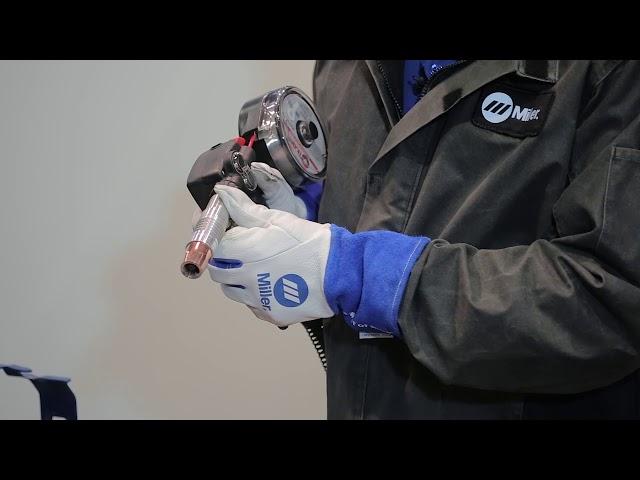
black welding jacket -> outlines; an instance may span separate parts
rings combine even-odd
[[[640,80],[640,63],[631,61],[467,61],[438,73],[416,106],[402,116],[402,61],[318,61],[314,73],[314,98],[327,125],[329,144],[328,173],[318,218],[353,231],[388,230],[432,238],[413,268],[400,309],[399,323],[404,339],[361,339],[340,316],[323,321],[327,360],[328,419],[389,419],[640,418]]]

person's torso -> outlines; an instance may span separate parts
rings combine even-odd
[[[586,61],[536,62],[474,61],[451,67],[435,75],[423,98],[403,117],[401,62],[363,61],[320,62],[315,75],[316,104],[327,125],[329,144],[328,172],[317,220],[337,224],[353,232],[382,229],[470,244],[480,249],[499,249],[557,237],[551,210],[568,183],[574,137],[590,63]],[[573,396],[526,396],[445,386],[413,357],[401,341],[393,339],[362,339],[338,317],[323,322],[327,359],[328,418],[437,418],[442,419],[625,416],[637,402],[638,379],[634,375],[606,389]]]

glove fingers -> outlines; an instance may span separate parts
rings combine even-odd
[[[255,269],[260,262],[274,257],[285,252],[290,249],[297,243],[295,239],[283,235],[281,230],[277,228],[267,229],[254,228],[239,230],[230,240],[225,236],[215,252],[213,258],[208,265],[208,269],[211,279],[218,283],[239,285],[254,288],[255,278],[251,278],[252,285],[247,285],[248,278],[244,267]],[[260,248],[261,244],[265,248]]]
[[[225,285],[221,285],[221,289],[224,295],[228,298],[236,302],[246,304],[249,300],[248,296],[245,290],[239,286]]]
[[[235,227],[226,232],[217,248],[213,253],[213,258],[232,259],[240,259],[245,263],[257,262],[266,258],[277,255],[293,247],[298,243],[297,240],[289,235],[280,228],[275,227],[269,228],[251,227],[253,228]]]
[[[330,229],[330,224],[321,224],[321,229],[316,228],[320,224],[306,220],[285,212],[273,211],[270,221],[273,226],[279,227],[301,242],[309,239],[314,235]]]
[[[224,204],[230,216],[238,226],[245,227],[267,227],[270,222],[270,210],[262,205],[255,204],[244,192],[237,188],[224,185],[216,185],[214,189]]]
[[[275,323],[272,318],[268,316],[268,315],[265,311],[260,308],[252,307],[254,306],[247,305],[247,306],[258,319],[274,324],[276,324]]]
[[[302,200],[294,194],[293,190],[279,171],[264,163],[254,162],[251,167],[258,186],[263,192],[266,202],[269,208],[289,212],[301,218],[306,218],[307,214],[306,206]]]
[[[258,162],[251,163],[251,168],[257,183],[267,199],[278,193],[280,189],[286,188],[288,185],[279,171],[270,167],[266,164]]]
[[[265,163],[259,162],[253,162],[251,165],[251,169],[256,173],[261,175],[274,181],[279,181],[286,182],[280,171],[272,167]]]
[[[276,196],[280,187],[276,182],[276,181],[263,172],[258,171],[254,171],[254,177],[256,181],[257,186],[262,190],[264,196],[268,203],[275,194]]]

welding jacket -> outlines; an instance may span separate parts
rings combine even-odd
[[[396,419],[640,418],[640,87],[640,63],[629,61],[493,61],[464,61],[437,73],[425,87],[421,100],[406,114],[401,113],[402,61],[318,61],[313,80],[315,102],[326,123],[328,138],[328,171],[317,219],[357,232],[383,229],[432,239],[413,266],[397,317],[403,338],[360,339],[340,315],[323,322],[327,363],[328,419]]]

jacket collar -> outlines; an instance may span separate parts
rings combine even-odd
[[[376,158],[374,163],[400,143],[417,131],[453,107],[462,99],[491,82],[510,73],[514,73],[522,77],[552,84],[558,80],[558,60],[500,60],[474,61],[454,72],[437,84],[402,118],[399,101],[402,97],[402,61],[366,60],[367,65],[374,80],[392,128]]]
[[[548,83],[555,83],[558,79],[558,74],[559,60],[516,60],[516,72],[519,76]]]

